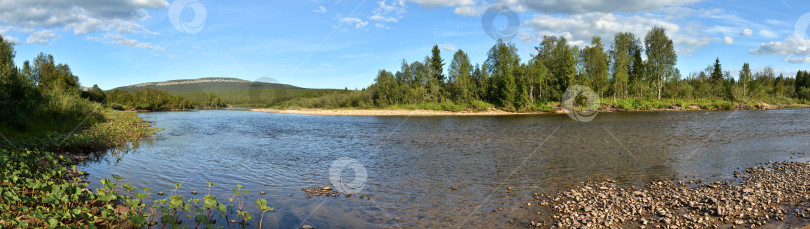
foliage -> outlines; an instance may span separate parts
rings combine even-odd
[[[4,40],[0,35],[0,113],[3,117],[0,121],[0,131],[13,136],[23,134],[38,134],[53,131],[64,131],[91,124],[102,120],[101,110],[104,110],[100,104],[80,97],[81,92],[77,77],[73,75],[68,65],[64,64],[55,64],[53,56],[41,53],[35,58],[33,66],[26,60],[21,69],[17,68],[13,60],[15,53],[12,42]]]
[[[161,110],[177,110],[192,109],[196,107],[213,108],[225,107],[225,104],[221,98],[210,93],[205,94],[201,96],[196,97],[194,103],[187,97],[149,88],[130,92],[116,89],[108,92],[108,102],[121,105],[131,109],[156,111]]]
[[[216,196],[208,194],[202,199],[191,198],[186,200],[175,191],[174,195],[164,198],[153,197],[149,188],[139,188],[126,184],[120,184],[120,177],[99,180],[102,186],[94,191],[87,188],[89,184],[79,179],[83,172],[73,167],[69,168],[70,160],[52,153],[38,150],[11,150],[0,147],[0,162],[8,166],[0,167],[0,212],[0,227],[12,228],[41,227],[53,228],[82,226],[115,228],[120,227],[141,227],[154,226],[175,228],[184,225],[193,225],[197,228],[214,228],[218,219],[230,228],[235,225],[245,227],[252,218],[249,213],[243,209],[245,196],[250,193],[238,186],[234,190],[234,195],[230,197],[228,202],[219,201]],[[260,198],[256,202],[262,213],[273,210]],[[238,219],[237,223],[232,223],[231,219]],[[209,188],[215,185],[209,182]],[[176,183],[178,189],[182,184]]]

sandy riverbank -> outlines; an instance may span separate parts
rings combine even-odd
[[[276,113],[293,114],[316,115],[347,116],[493,116],[516,115],[555,114],[563,114],[567,111],[557,105],[555,111],[549,112],[510,112],[491,108],[486,111],[450,111],[428,110],[386,109],[288,109],[272,109],[268,108],[258,109],[250,109],[250,111],[259,112]],[[619,109],[614,107],[604,107],[598,111],[601,113],[645,111],[649,112],[660,111],[690,111],[707,110],[700,108],[699,104],[690,104],[690,107],[674,107],[666,109],[628,110]],[[783,104],[771,105],[762,103],[754,108],[739,104],[735,104],[732,110],[765,110],[795,108],[808,108],[808,105],[781,105]]]

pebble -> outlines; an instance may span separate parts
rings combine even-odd
[[[559,228],[605,228],[628,227],[628,223],[636,223],[643,228],[713,228],[733,226],[744,227],[757,227],[784,220],[788,217],[799,217],[810,216],[810,204],[806,200],[810,199],[810,182],[802,182],[810,180],[810,163],[782,162],[770,162],[763,166],[749,168],[741,172],[734,172],[737,177],[735,182],[723,181],[707,184],[700,180],[678,181],[657,181],[649,183],[645,188],[628,187],[620,188],[615,186],[615,181],[586,182],[571,189],[548,195],[533,194],[534,200],[542,207],[549,208],[550,215],[537,215],[551,220],[531,220],[529,226],[546,228],[550,227]],[[785,212],[793,212],[790,216]]]

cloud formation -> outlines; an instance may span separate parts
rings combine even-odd
[[[91,36],[86,38],[88,40],[101,42],[111,44],[122,45],[133,48],[151,49],[163,52],[165,49],[159,46],[157,46],[147,42],[140,42],[136,40],[127,38],[119,34],[106,33],[103,37],[95,37]]]
[[[749,51],[754,55],[774,55],[791,56],[795,56],[810,57],[810,40],[806,40],[793,37],[789,37],[782,41],[779,41],[763,43],[758,47]]]
[[[357,29],[365,28],[364,27],[368,25],[368,21],[365,21],[359,18],[353,17],[344,17],[339,20],[341,23],[345,23],[351,25],[355,25],[353,26]]]
[[[541,41],[544,35],[553,35],[566,37],[572,45],[583,46],[590,43],[592,36],[601,36],[604,44],[611,44],[616,33],[621,32],[630,32],[642,39],[650,29],[656,26],[663,27],[676,46],[676,52],[690,54],[698,48],[709,44],[714,38],[701,36],[696,31],[683,29],[677,24],[650,17],[637,16],[622,16],[611,13],[589,13],[564,16],[552,16],[540,13],[524,23],[524,26],[534,29],[533,33],[523,32],[518,36],[525,42],[532,43]]]
[[[657,10],[670,6],[683,6],[701,1],[699,0],[624,0],[604,1],[582,0],[544,0],[540,1],[534,0],[509,0],[508,2],[517,2],[524,5],[529,9],[533,11],[545,13],[577,14],[594,12],[607,13],[633,13]]]
[[[26,39],[26,43],[36,43],[44,45],[50,45],[52,40],[58,39],[59,35],[50,30],[42,30],[31,33]]]
[[[124,34],[134,34],[157,35],[140,24],[150,18],[146,10],[162,9],[170,6],[166,0],[117,0],[113,1],[103,0],[76,0],[72,1],[54,0],[31,1],[27,0],[4,0],[0,5],[0,23],[11,26],[15,32],[29,33],[26,43],[37,43],[46,45],[61,37],[52,30],[55,29],[63,29],[78,35],[89,34],[99,32],[120,36]]]
[[[750,29],[747,28],[745,29],[741,32],[741,35],[748,36],[753,35],[753,31]]]

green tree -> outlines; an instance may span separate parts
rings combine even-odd
[[[529,81],[530,80],[529,73],[529,67],[524,64],[520,64],[518,68],[517,74],[515,75],[516,91],[514,105],[518,110],[532,106],[531,105],[531,100],[532,100],[530,92],[531,84]]]
[[[723,74],[721,65],[719,61],[719,58],[717,58],[713,67],[711,74],[711,82],[714,88],[715,93],[719,95],[720,94],[722,94],[723,84]]]
[[[578,61],[576,57],[577,49],[567,44],[567,40],[563,37],[558,37],[546,36],[539,46],[535,49],[539,52],[535,57],[545,64],[545,66],[550,74],[551,78],[548,83],[548,95],[550,99],[557,100],[561,99],[564,92],[570,85],[577,83],[577,77],[578,73],[577,68]]]
[[[449,68],[449,75],[448,79],[453,88],[453,98],[455,101],[466,102],[471,99],[472,72],[473,68],[467,55],[462,50],[458,50],[455,54]]]
[[[488,51],[488,57],[485,63],[489,72],[492,77],[491,91],[493,92],[493,97],[496,103],[504,107],[512,107],[515,103],[515,96],[517,91],[517,87],[515,79],[520,70],[520,59],[517,53],[517,48],[511,43],[507,44],[500,40]]]
[[[752,75],[749,64],[748,63],[744,63],[741,70],[739,72],[739,80],[741,84],[742,82],[742,88],[743,98],[747,98],[747,93],[749,90],[748,86]]]
[[[546,79],[548,79],[549,75],[548,71],[543,63],[539,60],[535,59],[531,59],[528,65],[528,69],[526,74],[528,87],[528,95],[532,103],[533,101],[541,99],[544,95],[543,91]]]
[[[646,75],[645,69],[646,67],[645,62],[643,61],[641,56],[642,52],[642,48],[638,39],[633,46],[632,51],[632,58],[630,64],[631,65],[630,70],[629,76],[630,88],[633,88],[630,91],[640,97],[645,97],[645,91],[648,91],[649,87],[648,81],[652,79]]]
[[[604,96],[604,92],[608,87],[608,77],[609,73],[608,64],[608,55],[605,53],[603,45],[599,36],[593,36],[591,45],[583,49],[583,63],[586,74],[589,79],[589,83],[592,88],[602,96]]]
[[[628,89],[630,80],[631,70],[633,66],[633,57],[637,52],[639,45],[639,40],[635,38],[634,34],[630,33],[617,33],[614,38],[614,43],[609,52],[610,53],[612,68],[611,66],[613,76],[611,86],[614,96],[614,97],[625,98],[629,97],[629,91]]]
[[[24,68],[22,73],[18,71],[14,61],[16,53],[14,49],[14,45],[11,41],[5,40],[0,34],[0,117],[1,131],[7,128],[20,131],[26,130],[30,119],[40,107],[41,97],[39,93],[34,87],[34,83],[25,72],[30,72],[30,68]]]
[[[106,94],[99,88],[97,84],[94,84],[92,88],[90,88],[86,93],[88,94],[85,97],[91,101],[98,102],[104,104],[106,101]]]
[[[429,62],[432,69],[433,78],[437,79],[440,83],[444,83],[445,79],[443,72],[444,61],[441,57],[440,52],[438,45],[434,45],[432,49],[432,55]]]
[[[661,90],[665,81],[674,74],[674,67],[677,61],[677,55],[675,52],[672,40],[667,36],[664,28],[656,26],[648,32],[645,38],[645,52],[648,60],[646,65],[650,75],[654,80],[657,90],[658,99],[661,100]]]
[[[795,85],[794,88],[795,88],[794,95],[796,98],[805,99],[810,99],[810,72],[806,71],[798,71],[796,77]]]
[[[388,105],[396,103],[396,98],[392,98],[392,92],[394,92],[397,86],[396,81],[393,75],[389,72],[385,70],[380,70],[375,80],[372,91],[373,91],[373,97],[375,104],[380,105]]]

